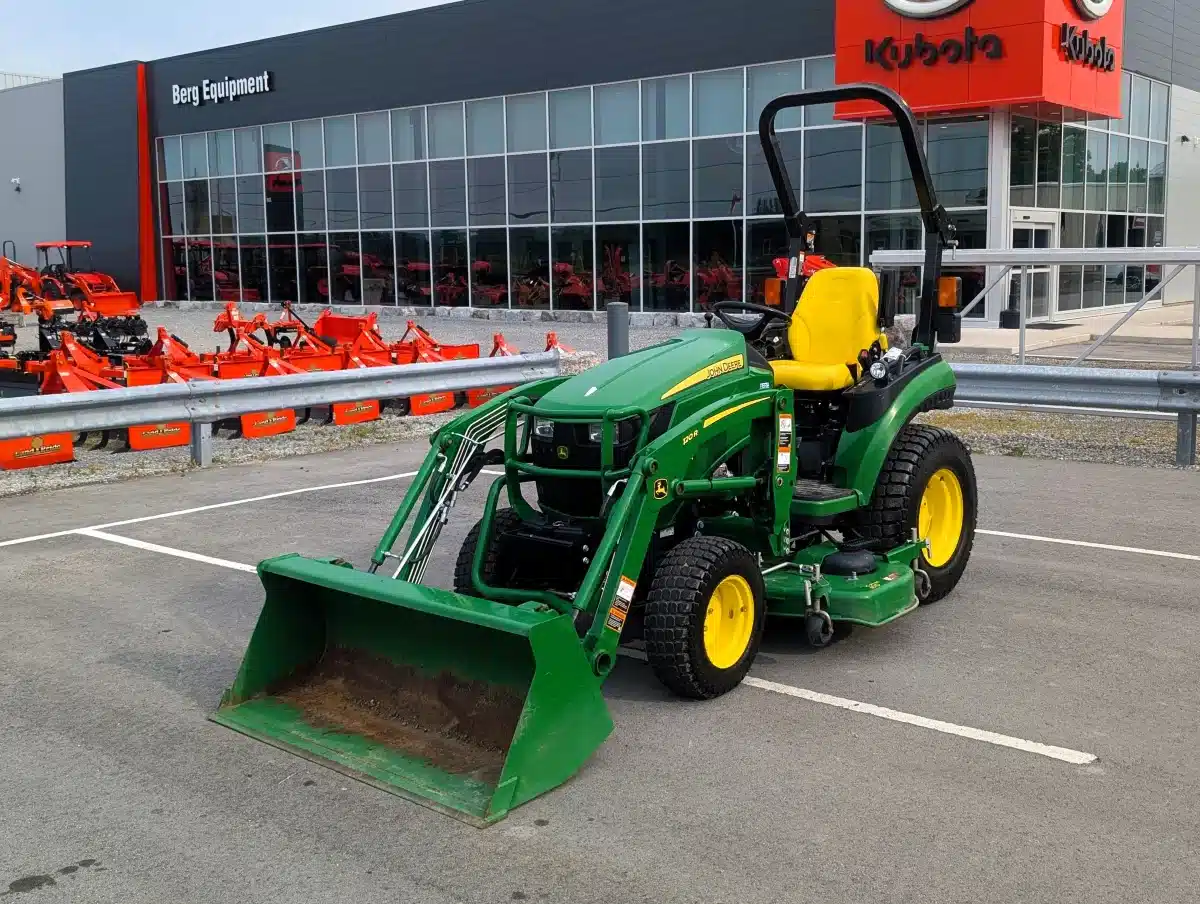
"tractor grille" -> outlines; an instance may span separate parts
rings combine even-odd
[[[577,471],[582,470],[599,472],[601,468],[601,444],[589,440],[587,424],[556,423],[553,440],[534,437],[531,446],[533,464],[546,468]],[[543,508],[574,517],[595,517],[599,515],[603,502],[603,489],[600,481],[566,477],[562,478],[539,478],[536,482],[539,500]],[[638,424],[635,418],[617,424],[614,451],[614,467],[619,470],[628,466],[636,451]]]

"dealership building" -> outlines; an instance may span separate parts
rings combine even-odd
[[[402,14],[150,62],[123,63],[0,92],[0,117],[17,108],[61,154],[0,149],[0,197],[20,178],[20,190],[0,204],[23,258],[32,253],[31,227],[94,241],[93,263],[148,300],[251,301],[592,311],[615,299],[647,312],[695,312],[722,298],[761,300],[773,259],[786,251],[784,228],[755,131],[761,107],[779,94],[851,81],[875,81],[897,89],[918,112],[935,186],[964,248],[1129,247],[1200,244],[1200,56],[1200,0],[763,0],[741,5],[722,0],[469,0]],[[919,249],[923,240],[913,191],[895,128],[854,107],[814,107],[780,116],[779,140],[802,203],[817,225],[817,250],[840,265],[865,265],[874,249]],[[1068,320],[1129,305],[1163,277],[1156,267],[1075,266],[1033,271],[1029,314],[1034,321]],[[1014,274],[971,313],[994,325],[1022,277]],[[989,283],[985,269],[961,269],[967,300]]]

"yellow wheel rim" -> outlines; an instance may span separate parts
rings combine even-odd
[[[740,575],[730,575],[720,582],[709,600],[704,622],[704,643],[706,655],[713,666],[719,669],[728,669],[739,662],[749,644],[755,617],[755,602],[753,592],[748,582]]]
[[[934,473],[926,487],[921,500],[919,515],[919,535],[930,542],[929,548],[922,554],[929,565],[936,568],[945,566],[954,556],[962,538],[965,514],[964,494],[960,480],[954,471],[948,468],[943,468]]]

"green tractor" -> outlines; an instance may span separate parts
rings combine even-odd
[[[673,693],[706,700],[736,689],[755,661],[767,615],[799,619],[812,646],[828,645],[838,623],[880,627],[948,594],[960,580],[972,549],[977,503],[974,470],[966,446],[947,431],[911,423],[918,413],[952,406],[956,379],[935,343],[960,339],[957,282],[939,279],[942,251],[954,242],[952,225],[936,198],[911,111],[895,93],[873,85],[851,85],[778,97],[761,114],[760,137],[791,236],[791,260],[782,309],[726,301],[713,306],[724,327],[693,330],[569,378],[554,378],[516,388],[444,426],[364,571],[342,560],[284,555],[259,564],[267,599],[240,670],[212,718],[234,729],[482,826],[571,778],[614,728],[600,690],[623,645],[640,639],[652,671]],[[870,269],[821,269],[799,290],[809,220],[798,208],[775,134],[774,117],[784,109],[846,100],[874,101],[895,117],[917,189],[928,247],[918,316],[910,348],[889,348],[882,328],[893,316]],[[424,584],[435,543],[462,493],[488,468],[502,469],[458,555],[451,591]]]

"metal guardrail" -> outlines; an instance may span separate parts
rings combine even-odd
[[[562,367],[558,351],[535,354],[233,380],[202,381],[80,393],[0,399],[0,440],[50,433],[110,430],[145,424],[186,421],[193,425],[192,455],[197,464],[211,464],[211,424],[224,419],[265,410],[316,407],[341,402],[393,398],[519,384],[557,375]],[[1017,407],[1077,411],[1082,414],[1127,416],[1137,411],[1156,417],[1175,417],[1178,423],[1176,464],[1190,466],[1196,463],[1197,416],[1200,411],[1200,373],[1194,372],[975,364],[952,365],[958,382],[956,401],[975,407]]]
[[[407,397],[497,386],[516,385],[558,375],[562,365],[558,351],[534,354],[229,380],[206,380],[112,390],[0,399],[0,440],[57,432],[75,433],[126,428],[134,425],[189,421],[193,426],[192,456],[198,465],[211,464],[211,425],[226,418],[268,410],[316,407],[335,403]]]
[[[1153,247],[1155,248],[949,249],[944,253],[943,266],[981,266],[999,268],[998,272],[973,299],[961,309],[965,316],[1007,278],[1010,272],[1019,268],[1022,275],[1021,298],[1014,309],[1011,297],[1008,311],[1018,314],[1018,356],[1020,364],[1025,364],[1027,319],[1032,305],[1032,268],[1068,266],[1158,266],[1171,268],[1154,288],[1143,292],[1141,298],[1114,324],[1073,361],[1072,365],[1079,365],[1103,345],[1149,302],[1161,296],[1170,283],[1188,267],[1194,267],[1191,368],[1200,371],[1200,247]],[[870,254],[870,265],[878,269],[896,269],[922,266],[924,260],[923,251],[881,251]],[[1052,275],[1057,280],[1057,268]]]
[[[1196,464],[1197,417],[1200,412],[1200,372],[977,364],[954,364],[953,368],[958,384],[956,399],[979,408],[991,403],[1006,407],[1022,405],[1038,408],[1080,409],[1079,414],[1101,413],[1095,409],[1107,409],[1122,412],[1143,412],[1176,417],[1178,423],[1176,461],[1181,468]]]

